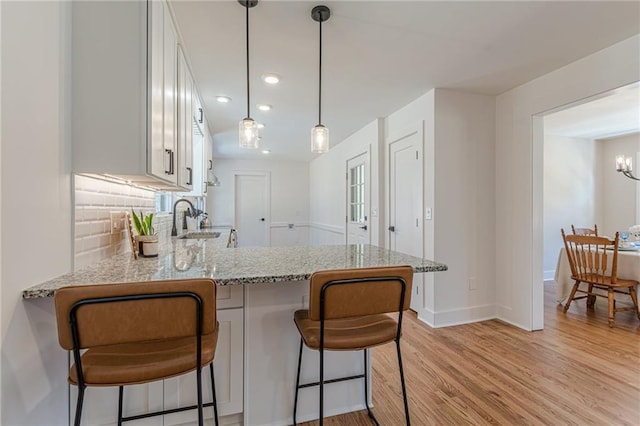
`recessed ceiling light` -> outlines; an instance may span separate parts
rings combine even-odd
[[[216,98],[217,102],[222,103],[227,103],[231,102],[232,99],[230,97],[226,96],[219,95],[221,96],[216,96]]]
[[[270,111],[272,108],[272,106],[267,104],[258,104],[257,107],[260,111]]]
[[[257,126],[260,130],[261,129],[265,127],[265,124],[261,123],[258,123]]]
[[[280,75],[273,73],[267,73],[262,76],[263,81],[268,84],[274,85],[280,82]]]
[[[269,150],[262,150],[262,153],[266,155],[266,154],[270,154],[271,151]]]

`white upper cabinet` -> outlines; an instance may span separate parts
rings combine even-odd
[[[211,145],[211,140],[208,129],[206,120],[199,96],[194,85],[191,94],[191,126],[184,131],[192,132],[184,137],[191,137],[191,143],[192,151],[191,155],[187,154],[192,161],[190,172],[187,176],[192,177],[191,191],[178,194],[181,196],[206,196],[208,191],[207,181],[209,168],[212,167],[211,154],[212,150]],[[181,118],[184,115],[179,114]],[[185,124],[188,119],[185,118]]]
[[[190,146],[188,137],[180,138],[179,99],[178,36],[167,3],[158,1],[109,2],[72,2],[73,114],[72,124],[73,169],[75,173],[106,175],[163,190],[179,190],[190,189],[188,175]],[[189,117],[193,114],[189,107]]]
[[[193,96],[194,84],[181,46],[178,46],[178,144],[179,148],[178,159],[178,183],[182,188],[193,189],[194,181],[194,162],[193,139]]]

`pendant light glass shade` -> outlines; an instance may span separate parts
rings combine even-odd
[[[259,135],[259,131],[258,126],[256,121],[251,118],[245,118],[239,122],[239,144],[241,148],[254,149],[258,149]]]
[[[324,153],[328,152],[329,148],[329,129],[320,124],[311,129],[311,149],[312,153]]]

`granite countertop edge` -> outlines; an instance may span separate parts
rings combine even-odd
[[[369,255],[371,264],[354,265],[346,264],[345,254],[352,256],[353,246],[314,246],[298,247],[228,248],[215,239],[184,241],[165,245],[158,258],[142,258],[135,261],[130,253],[119,254],[77,271],[63,275],[23,290],[22,299],[48,298],[53,297],[57,288],[70,285],[104,284],[109,283],[179,279],[211,277],[221,286],[250,284],[255,285],[291,281],[303,281],[309,279],[313,271],[324,269],[340,269],[346,267],[358,267],[377,266],[381,263],[388,262],[394,264],[410,264],[416,272],[434,272],[445,271],[449,268],[444,264],[401,254],[374,246],[365,246],[365,255]],[[184,270],[178,268],[176,264],[180,252],[188,253],[185,259],[197,259]],[[301,257],[293,259],[296,265],[288,265],[278,270],[277,261],[287,260],[283,253]],[[359,251],[355,256],[364,256]],[[294,271],[281,271],[288,268]],[[269,268],[275,263],[275,268]]]

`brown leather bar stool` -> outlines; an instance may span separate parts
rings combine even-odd
[[[218,422],[214,380],[213,363],[218,335],[218,324],[216,316],[216,286],[212,279],[193,279],[134,283],[75,286],[64,287],[56,291],[55,302],[59,342],[62,348],[73,351],[74,363],[69,372],[69,383],[78,386],[78,395],[74,425],[80,426],[85,387],[90,386],[119,386],[118,426],[125,421],[194,409],[198,409],[198,424],[203,425],[203,406],[213,406],[216,426]],[[122,418],[123,386],[151,382],[184,374],[193,370],[197,371],[197,405]],[[213,402],[202,404],[202,367],[208,365],[210,370]],[[81,356],[80,349],[87,349]]]
[[[378,423],[368,403],[368,348],[395,341],[396,345],[405,412],[406,424],[411,425],[401,356],[400,341],[403,313],[410,305],[413,271],[410,266],[333,270],[316,272],[310,278],[309,309],[295,312],[294,321],[301,335],[298,363],[293,418],[293,424],[296,425],[298,390],[319,385],[319,424],[323,425],[323,398],[324,384],[363,378],[365,385],[365,403],[369,417],[377,424]],[[324,350],[364,350],[364,374],[328,380],[324,379]],[[311,349],[318,350],[320,358],[319,373],[319,381],[300,385],[300,375],[302,360],[303,343]],[[386,314],[398,312],[397,320]]]

